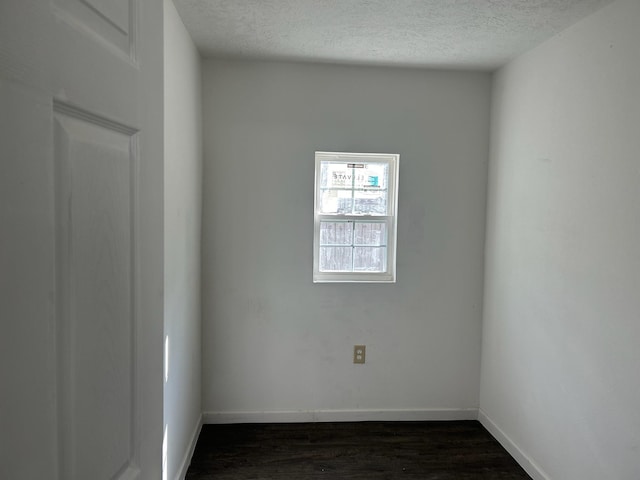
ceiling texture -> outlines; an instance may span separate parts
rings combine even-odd
[[[202,55],[208,57],[225,57],[413,67],[493,70],[612,1],[608,0],[174,0],[177,9]]]

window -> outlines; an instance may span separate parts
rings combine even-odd
[[[395,282],[397,190],[399,156],[392,154],[347,153],[315,152],[315,165],[314,269],[313,282]]]

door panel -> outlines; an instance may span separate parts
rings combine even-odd
[[[88,34],[96,37],[113,46],[126,55],[133,57],[135,50],[135,15],[137,4],[132,0],[54,0],[55,9],[57,16]]]
[[[135,428],[137,383],[134,366],[135,316],[134,293],[136,223],[135,198],[137,155],[135,130],[100,117],[87,114],[60,103],[54,103],[55,127],[54,131],[58,240],[58,303],[60,310],[58,326],[60,375],[58,387],[62,431],[60,438],[62,478],[118,478],[124,473],[128,479],[137,471],[135,445],[140,445]]]

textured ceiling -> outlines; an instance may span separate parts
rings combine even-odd
[[[538,44],[613,0],[174,0],[175,5],[201,53],[206,56],[299,60],[321,62],[492,70],[511,58]]]

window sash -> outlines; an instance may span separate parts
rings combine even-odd
[[[386,273],[389,269],[388,255],[389,229],[392,219],[388,217],[381,219],[373,219],[369,217],[345,219],[341,216],[320,216],[319,223],[319,230],[317,242],[318,250],[318,265],[317,271],[322,274],[339,272],[352,273],[366,272],[380,274]],[[350,263],[350,268],[339,269],[323,268],[324,254],[332,250],[338,251],[350,249]],[[368,250],[374,259],[378,256],[374,252],[378,251],[382,258],[375,262],[380,264],[380,269],[359,267],[357,262],[363,258],[358,255]],[[323,234],[323,224],[332,224],[336,225],[344,224],[347,228],[337,230],[336,238],[332,241]],[[366,225],[384,227],[367,231]],[[370,237],[368,242],[366,236]]]

